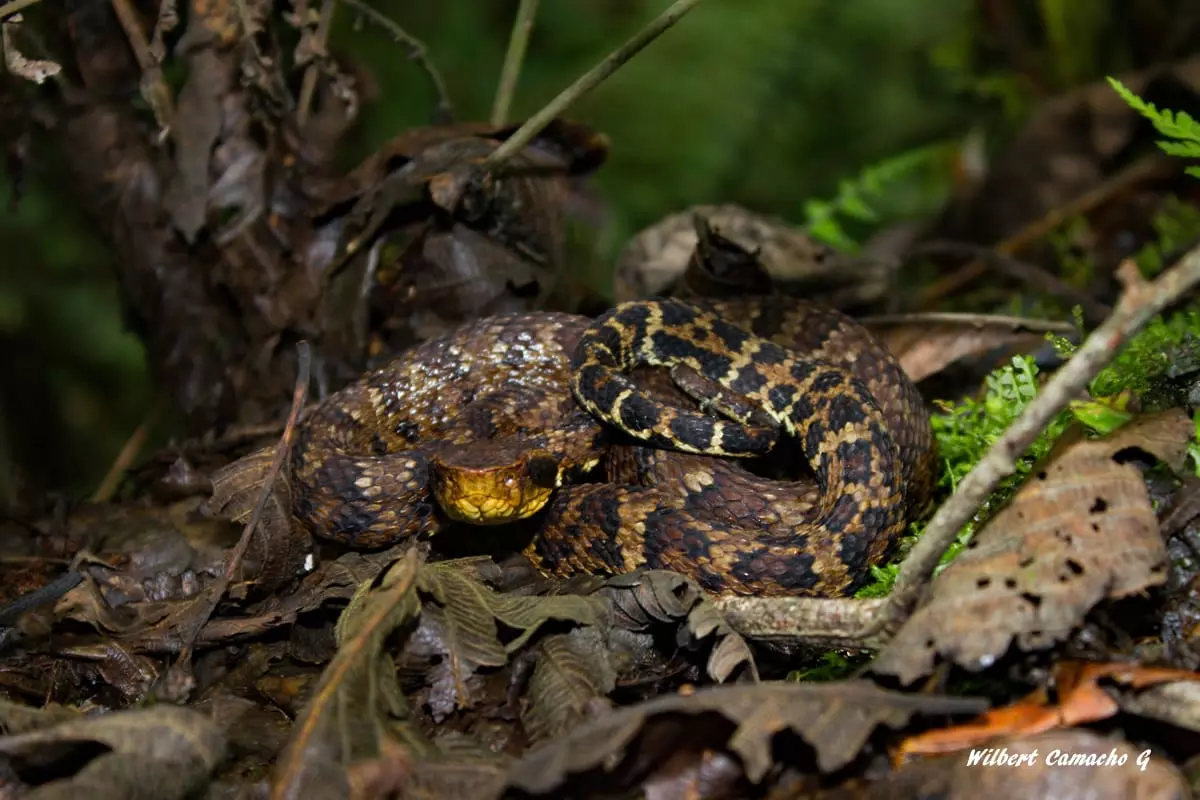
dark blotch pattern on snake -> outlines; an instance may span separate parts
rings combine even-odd
[[[610,484],[577,487],[556,497],[542,537],[527,552],[544,571],[562,576],[576,572],[626,572],[641,567],[672,569],[690,575],[712,593],[835,596],[858,589],[932,489],[936,459],[930,422],[921,397],[892,356],[861,326],[836,311],[802,302],[762,297],[711,302],[666,300],[627,303],[602,316],[585,334],[576,353],[575,393],[585,408],[646,445],[614,449],[609,459]],[[684,367],[709,384],[711,396],[727,389],[763,412],[802,450],[815,480],[794,482],[764,479],[737,462],[712,455],[744,457],[769,451],[775,444],[768,427],[712,417],[663,401],[664,383],[629,375],[638,366]],[[717,402],[726,412],[737,403]]]

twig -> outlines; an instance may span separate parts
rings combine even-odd
[[[994,246],[995,252],[1006,255],[1012,255],[1058,228],[1071,218],[1087,213],[1131,186],[1149,178],[1162,174],[1169,168],[1175,168],[1174,160],[1155,154],[1140,159],[1065,205],[1051,210],[1043,216]],[[981,260],[974,260],[927,287],[921,294],[919,305],[927,306],[956,291],[984,275],[990,265]]]
[[[154,55],[142,27],[136,11],[128,0],[111,0],[111,5],[125,33],[131,49],[142,72],[142,92],[154,112],[159,127],[164,130],[169,130],[174,117],[173,101],[171,92],[162,76],[161,67]]]
[[[336,0],[323,0],[316,28],[311,35],[309,54],[312,61],[306,69],[303,77],[297,111],[297,123],[302,129],[307,123],[320,72],[320,59],[326,55],[326,45],[336,6]]]
[[[1113,360],[1128,341],[1148,323],[1150,319],[1200,281],[1200,248],[1195,248],[1153,282],[1145,283],[1133,261],[1123,261],[1116,274],[1124,288],[1112,315],[1091,334],[1066,364],[1054,373],[1027,408],[960,483],[951,497],[940,507],[900,567],[895,586],[867,634],[888,633],[905,618],[948,547],[1001,480],[1014,473],[1017,460],[1045,428],[1096,375]]]
[[[887,602],[883,599],[859,600],[848,598],[727,597],[716,599],[715,604],[723,618],[739,635],[756,640],[785,640],[788,644],[799,646],[809,645],[827,648],[871,648],[884,643],[865,637],[864,632],[870,629]]]
[[[90,498],[92,503],[104,503],[111,499],[119,486],[121,479],[131,466],[145,444],[150,432],[163,409],[163,403],[160,401],[155,403],[125,443],[100,484]]]
[[[39,2],[39,0],[10,0],[12,1],[0,6],[0,21],[8,19],[22,10]]]
[[[945,256],[974,259],[1035,289],[1057,297],[1066,302],[1080,306],[1091,320],[1102,320],[1111,313],[1111,307],[1097,300],[1090,294],[1067,283],[1051,273],[1035,265],[1018,259],[998,250],[965,242],[934,240],[916,244],[908,255]]]
[[[490,122],[494,126],[499,127],[505,123],[515,91],[538,6],[538,0],[521,0],[515,19],[493,106]]]
[[[193,628],[185,638],[185,642],[176,665],[188,665],[197,635],[211,616],[239,569],[250,541],[273,491],[281,469],[294,441],[296,426],[306,399],[310,378],[311,356],[310,347],[306,341],[300,341],[297,345],[297,376],[290,413],[282,435],[276,447],[271,464],[255,506],[239,539],[227,561],[225,571],[208,593],[208,607],[205,613],[198,615]]]
[[[408,47],[408,58],[416,63],[426,72],[438,97],[437,117],[439,121],[453,121],[453,108],[444,81],[427,54],[427,47],[423,42],[404,31],[399,25],[361,0],[341,0],[347,5],[355,9],[366,18],[388,31],[396,41]]]
[[[598,85],[636,54],[672,26],[702,0],[677,0],[672,5],[619,48],[569,86],[531,117],[510,137],[488,156],[484,163],[488,168],[493,170],[505,163],[524,148],[532,139],[574,102]]]

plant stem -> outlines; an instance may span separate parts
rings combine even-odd
[[[493,106],[490,123],[498,128],[505,124],[517,84],[538,6],[538,0],[521,0],[515,19]]]
[[[531,117],[510,137],[485,159],[485,165],[493,170],[502,165],[519,152],[552,121],[574,102],[601,83],[621,66],[669,28],[702,0],[677,0],[672,5],[619,48],[582,76]]]

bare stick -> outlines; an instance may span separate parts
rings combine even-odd
[[[484,163],[490,170],[499,167],[519,152],[539,133],[573,103],[602,82],[642,49],[672,26],[702,0],[677,0],[671,6],[619,48],[582,76],[531,117],[510,137],[488,156]]]
[[[504,125],[512,102],[538,6],[538,0],[521,0],[515,19],[493,106],[490,122],[497,127]]]
[[[809,645],[827,648],[872,648],[883,645],[883,640],[867,636],[879,613],[887,603],[886,599],[857,600],[850,598],[835,598],[739,597],[718,598],[715,603],[725,621],[741,636],[758,640],[782,640],[791,645]]]
[[[391,34],[395,41],[408,47],[408,58],[418,64],[427,74],[438,97],[437,113],[439,120],[448,121],[453,120],[453,107],[443,79],[428,56],[426,44],[409,34],[396,23],[361,0],[341,0],[347,5],[353,8],[366,18],[383,28]]]
[[[297,345],[297,376],[290,413],[282,435],[275,449],[270,467],[256,503],[239,540],[228,558],[224,572],[209,592],[207,612],[198,616],[195,624],[187,638],[176,665],[188,665],[195,640],[201,629],[208,620],[239,569],[250,541],[273,491],[280,472],[294,441],[296,428],[307,395],[310,377],[311,355],[308,343],[302,340]]]
[[[909,252],[908,256],[919,255],[961,257],[974,259],[1035,289],[1057,297],[1068,303],[1079,305],[1092,320],[1100,320],[1105,318],[1113,311],[1108,305],[1099,301],[1087,292],[1071,285],[1037,265],[1023,261],[998,250],[965,242],[934,240],[918,244]]]
[[[993,247],[997,253],[1012,255],[1060,227],[1073,217],[1082,215],[1098,207],[1130,187],[1148,179],[1178,169],[1176,162],[1157,153],[1137,160],[1092,189],[1073,199],[1063,206],[1051,209],[1041,218],[1030,223]],[[989,266],[987,262],[977,259],[945,276],[921,292],[920,304],[926,306],[956,291],[985,274]]]
[[[312,35],[310,54],[312,61],[307,67],[303,76],[297,111],[297,123],[302,128],[307,124],[311,108],[312,102],[320,72],[320,60],[327,56],[326,44],[332,23],[336,0],[324,0],[320,11],[316,28]]]
[[[888,632],[906,617],[943,555],[961,530],[1000,482],[1015,471],[1016,461],[1046,427],[1095,376],[1112,361],[1128,341],[1165,307],[1200,282],[1200,248],[1195,248],[1153,282],[1144,282],[1135,263],[1128,259],[1119,266],[1117,276],[1124,287],[1113,314],[1091,334],[1067,363],[1054,373],[1034,399],[974,468],[960,482],[954,493],[938,510],[902,564],[894,588],[868,633]]]

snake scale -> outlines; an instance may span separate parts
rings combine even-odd
[[[312,533],[353,546],[375,547],[438,530],[454,520],[497,525],[539,514],[538,534],[524,552],[544,574],[622,573],[641,568],[665,568],[686,574],[714,594],[839,596],[857,589],[931,492],[936,459],[929,419],[920,395],[895,360],[863,327],[837,311],[798,300],[750,296],[718,301],[660,299],[625,303],[596,319],[547,311],[489,317],[413,348],[329,398],[301,423],[291,461],[294,514]],[[754,467],[790,449],[800,451],[808,476],[765,476]]]

